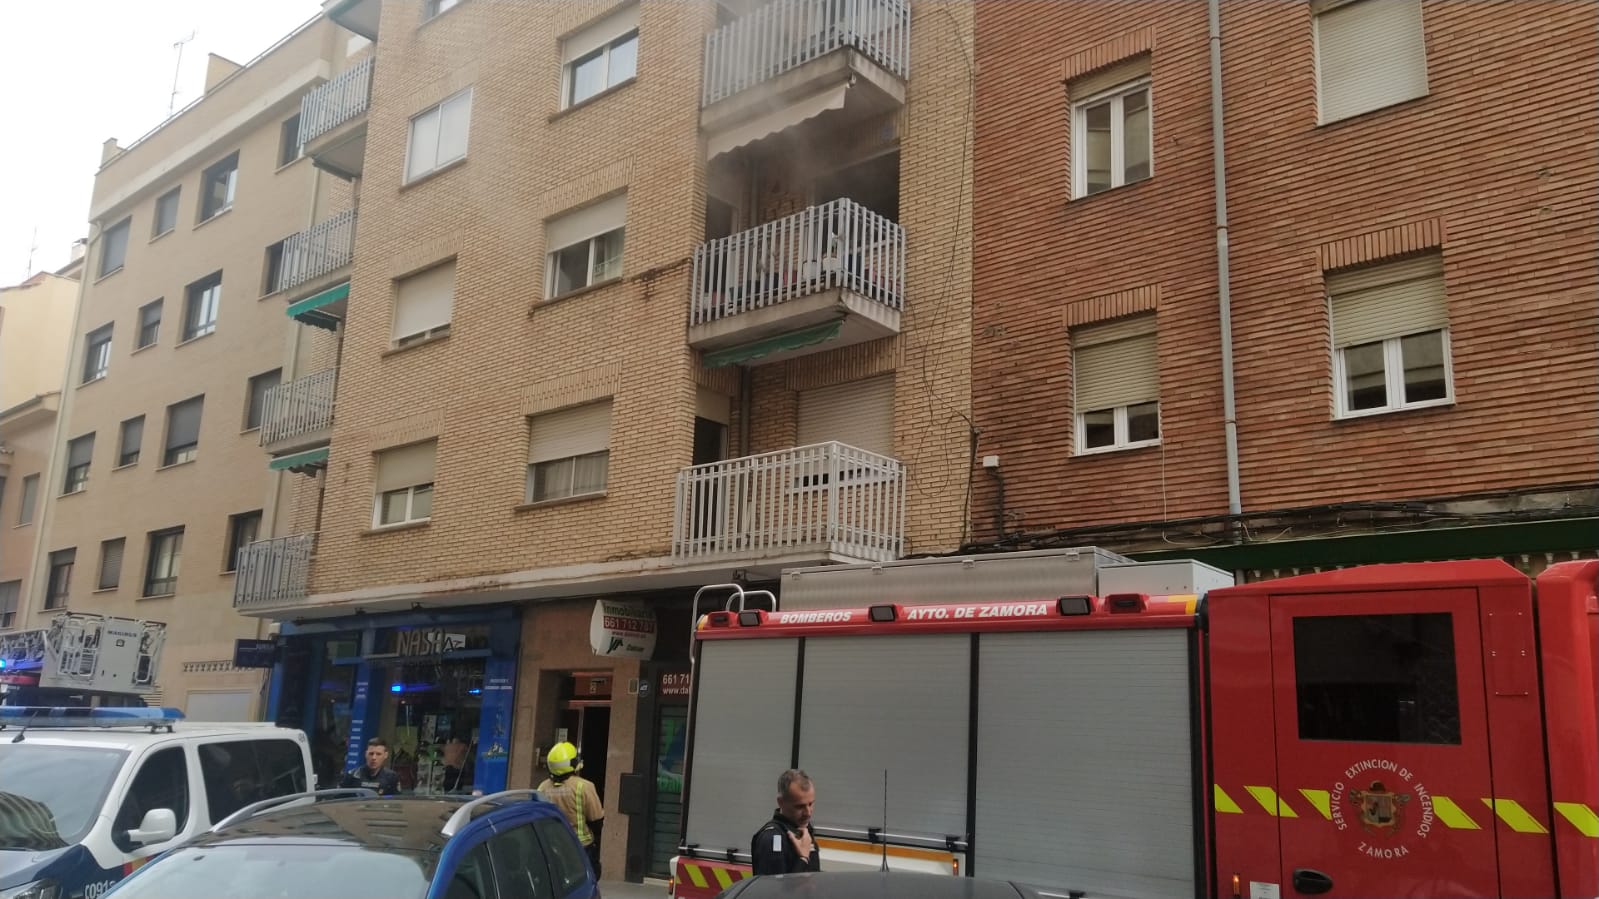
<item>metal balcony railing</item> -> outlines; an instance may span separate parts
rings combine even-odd
[[[316,535],[294,535],[251,543],[240,550],[236,570],[234,588],[234,608],[239,609],[292,604],[304,602],[308,595],[310,572]]]
[[[352,208],[344,211],[284,240],[277,287],[279,291],[289,290],[334,272],[352,262],[356,220],[356,210]]]
[[[679,473],[676,486],[673,557],[680,560],[735,556],[757,557],[821,549],[864,561],[892,561],[903,554],[905,518],[905,468],[900,461],[835,441],[690,467]]]
[[[265,393],[260,430],[260,444],[266,446],[331,427],[337,378],[337,369],[329,369],[271,388]]]
[[[366,112],[370,102],[371,79],[374,57],[369,56],[309,93],[302,98],[298,139],[302,146]]]
[[[905,235],[902,226],[848,199],[840,199],[700,246],[695,253],[691,325],[702,324],[840,286],[896,310],[902,310],[905,274]]]
[[[907,0],[775,0],[706,35],[702,106],[707,106],[846,46],[861,52],[889,72],[902,78],[908,75],[910,11]]]

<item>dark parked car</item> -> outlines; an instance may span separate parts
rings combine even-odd
[[[907,872],[823,872],[755,877],[739,881],[720,894],[717,899],[1065,899],[1076,896],[1065,891],[1053,892],[1005,881],[966,877]]]
[[[584,851],[559,809],[531,791],[510,791],[485,797],[379,797],[370,790],[330,790],[285,797],[247,807],[204,834],[155,858],[106,895],[126,899],[422,899],[598,899],[599,891]]]

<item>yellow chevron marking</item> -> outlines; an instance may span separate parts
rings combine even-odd
[[[1242,809],[1235,802],[1217,783],[1213,788],[1214,797],[1213,799],[1216,811],[1223,813],[1242,813]]]
[[[726,889],[732,885],[733,880],[727,869],[716,867],[711,870],[719,885],[722,889]]]
[[[1483,802],[1491,809],[1513,830],[1520,833],[1547,834],[1548,830],[1530,814],[1515,800],[1490,798],[1484,798]]]
[[[1252,786],[1246,785],[1245,788],[1270,815],[1288,818],[1298,818],[1297,814],[1276,793],[1274,789],[1268,786]]]
[[[1321,813],[1324,818],[1330,820],[1330,791],[1309,789],[1300,789],[1300,793]]]
[[[704,888],[708,888],[708,882],[702,870],[696,865],[684,863],[684,867],[688,874],[690,881],[695,887]]]
[[[1555,802],[1554,806],[1558,813],[1564,817],[1585,836],[1599,838],[1599,814],[1596,814],[1593,808],[1581,803]]]
[[[1452,800],[1445,796],[1436,795],[1432,797],[1434,811],[1438,819],[1451,829],[1481,830],[1480,826],[1461,808]]]

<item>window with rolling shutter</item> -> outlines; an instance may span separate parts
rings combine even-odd
[[[448,333],[452,317],[456,270],[456,263],[453,259],[447,262],[398,281],[393,322],[393,338],[396,346],[405,346],[427,338]]]
[[[162,463],[166,467],[196,459],[204,397],[200,396],[169,406],[167,418],[167,430]]]
[[[1068,92],[1072,105],[1071,159],[1073,182],[1072,198],[1082,198],[1152,177],[1153,149],[1151,100],[1151,57],[1147,54],[1086,75],[1069,83]]]
[[[620,276],[625,240],[627,197],[621,194],[550,220],[546,223],[547,267],[547,298],[555,298]]]
[[[527,480],[527,502],[534,503],[584,496],[605,494],[608,478],[609,442],[612,414],[612,401],[606,400],[532,417],[530,424],[529,457]]]
[[[639,33],[639,4],[633,4],[563,40],[563,108],[574,106],[636,77]]]
[[[1100,323],[1073,326],[1071,332],[1076,448],[1078,454],[1147,446],[1160,442],[1159,381],[1155,314],[1147,314]]]
[[[430,519],[435,471],[437,440],[424,442],[378,452],[373,519],[374,528]]]
[[[1453,403],[1447,302],[1441,255],[1432,254],[1329,274],[1326,280],[1332,334],[1336,416],[1350,417]]]
[[[1313,3],[1315,55],[1319,123],[1327,124],[1428,94],[1427,65],[1421,0],[1317,0]]]
[[[894,456],[894,375],[890,374],[800,392],[798,399],[798,444],[804,446],[833,441],[888,457]]]
[[[103,541],[101,545],[100,565],[97,583],[97,590],[112,590],[119,586],[125,543],[125,538],[116,538]]]
[[[67,465],[63,486],[62,494],[72,494],[80,492],[86,488],[90,471],[95,436],[92,432],[68,442]]]

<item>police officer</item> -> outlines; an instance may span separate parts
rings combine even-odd
[[[811,778],[802,770],[790,769],[783,772],[778,779],[777,809],[772,818],[757,831],[752,839],[751,849],[754,875],[812,872],[820,870],[819,852],[811,823],[816,791]]]
[[[546,764],[551,776],[539,784],[538,791],[561,809],[581,842],[594,870],[596,880],[600,879],[600,835],[603,827],[604,809],[594,784],[578,774],[582,767],[582,762],[575,747],[570,742],[560,742],[547,755]]]
[[[389,751],[385,740],[380,737],[375,737],[368,742],[365,754],[366,765],[346,772],[339,786],[346,788],[358,788],[362,787],[375,790],[380,796],[394,796],[399,794],[399,775],[387,766]]]

